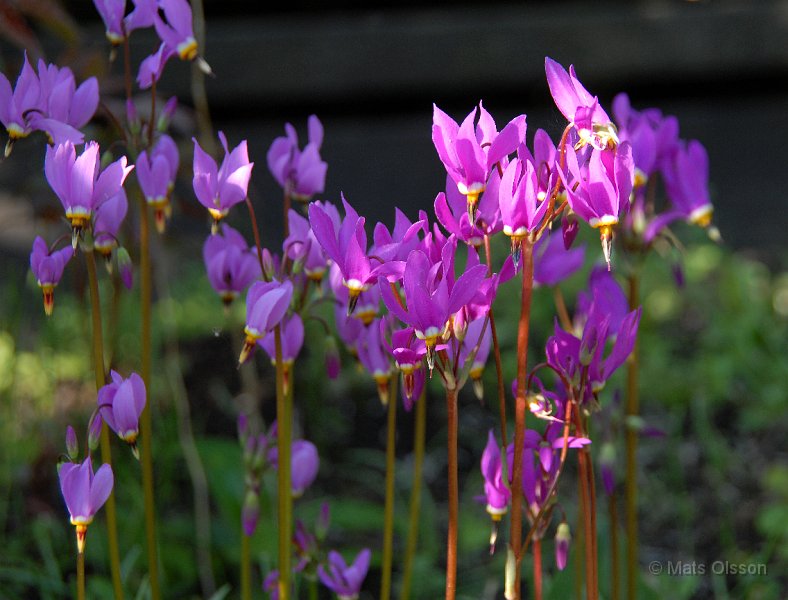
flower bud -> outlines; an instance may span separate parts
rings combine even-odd
[[[127,250],[123,247],[118,247],[116,251],[116,258],[121,279],[125,288],[127,289],[131,289],[133,285],[133,264]]]
[[[134,102],[129,98],[126,103],[126,107],[128,127],[133,136],[136,136],[140,134],[142,127]]]
[[[249,436],[248,421],[246,414],[242,413],[238,415],[237,423],[238,437],[240,442],[242,446],[246,446],[246,443]]]
[[[166,103],[157,121],[157,130],[160,132],[166,132],[177,108],[177,97],[173,96]]]
[[[325,363],[327,375],[331,379],[336,379],[339,375],[341,366],[339,350],[335,339],[333,335],[327,335],[325,339]]]
[[[571,539],[570,527],[566,521],[562,521],[558,526],[555,539],[556,544],[555,551],[556,565],[559,570],[563,570],[566,566],[568,556],[569,546]]]
[[[579,231],[579,224],[575,216],[570,214],[563,217],[562,222],[562,232],[565,250],[569,250],[573,244]]]
[[[247,490],[244,500],[242,510],[242,523],[244,534],[248,537],[252,536],[255,531],[259,516],[260,510],[259,496],[254,490]]]
[[[275,265],[274,260],[270,252],[267,248],[263,248],[262,252],[263,260],[263,272],[264,278],[267,282],[275,278]]]
[[[76,434],[72,426],[68,425],[66,433],[66,444],[67,454],[70,459],[76,460],[78,456],[78,443]]]
[[[98,412],[93,415],[89,424],[88,439],[88,446],[91,451],[95,451],[99,444],[103,423],[101,416]]]
[[[609,496],[613,494],[615,489],[615,462],[616,464],[615,448],[613,444],[609,442],[604,442],[601,447],[599,457],[603,485],[606,492]]]
[[[317,539],[321,541],[325,539],[330,525],[330,507],[327,502],[323,502],[321,505],[319,514],[316,522],[315,533]]]
[[[256,448],[252,462],[252,469],[258,472],[264,468],[267,451],[268,441],[265,434],[260,433],[257,438]]]

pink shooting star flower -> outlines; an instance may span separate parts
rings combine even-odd
[[[567,563],[569,551],[569,547],[571,540],[571,534],[569,525],[566,521],[562,521],[558,526],[555,538],[555,555],[556,565],[559,570],[564,570]]]
[[[367,254],[367,237],[364,228],[365,219],[359,216],[350,204],[342,197],[346,215],[338,227],[330,212],[317,203],[310,203],[309,208],[309,218],[313,233],[325,252],[341,271],[344,285],[348,288],[349,297],[348,308],[348,315],[352,314],[361,292],[369,289],[380,276],[395,280],[402,271],[403,265],[401,261],[376,262],[375,265]]]
[[[329,552],[327,566],[318,565],[318,577],[324,585],[338,595],[339,600],[356,600],[359,596],[362,585],[368,571],[371,557],[371,550],[364,548],[357,556],[352,564],[348,566],[340,554],[333,550]]]
[[[289,197],[301,202],[307,202],[316,194],[323,193],[327,168],[327,163],[321,159],[320,153],[324,132],[321,122],[314,114],[308,118],[308,142],[303,149],[299,149],[298,137],[294,127],[289,123],[285,124],[286,136],[276,138],[267,152],[267,161],[270,172]]]
[[[499,522],[508,510],[508,506],[511,496],[511,492],[503,477],[503,467],[500,449],[492,430],[489,430],[487,444],[482,454],[481,463],[481,470],[484,480],[485,499],[487,504],[486,509],[494,522]],[[491,539],[491,548],[495,543],[494,535]]]
[[[292,283],[288,280],[282,283],[275,280],[268,282],[257,281],[249,289],[246,302],[247,308],[246,325],[244,331],[246,336],[245,343],[239,358],[239,364],[243,364],[247,359],[256,346],[258,341],[275,328],[282,320],[290,304],[293,292]]]
[[[301,317],[295,313],[283,318],[281,324],[281,341],[282,363],[284,383],[284,393],[288,394],[294,363],[303,346],[304,340],[304,326]],[[257,342],[268,355],[272,365],[276,366],[276,358],[274,332],[270,332]]]
[[[92,118],[98,106],[99,99],[98,80],[94,77],[90,77],[77,87],[73,72],[67,67],[60,68],[52,64],[46,64],[43,60],[39,60],[38,67],[40,86],[40,111],[31,114],[31,124],[34,128],[45,132],[52,143],[59,144],[68,141],[75,144],[82,144],[85,138],[80,131]]]
[[[107,200],[96,209],[93,222],[94,242],[94,249],[105,258],[107,265],[111,265],[112,250],[118,246],[118,233],[128,210],[128,203],[125,191],[121,186],[118,192]]]
[[[222,224],[221,233],[209,236],[203,246],[203,256],[209,282],[220,297],[225,306],[229,306],[236,297],[261,275],[258,257],[249,247],[241,234],[226,224]]]
[[[454,251],[456,250],[456,238],[452,237],[443,248],[443,260],[433,264],[425,253],[420,250],[415,250],[410,253],[403,273],[404,307],[395,296],[395,292],[385,282],[381,282],[381,290],[384,302],[394,316],[414,328],[415,335],[425,342],[428,365],[432,371],[434,363],[434,351],[438,341],[447,339],[450,332],[450,317],[473,299],[486,276],[486,266],[478,264],[472,266],[455,281],[453,270]]]
[[[486,189],[479,199],[475,216],[475,222],[471,222],[468,214],[466,198],[458,191],[451,178],[447,175],[446,191],[437,195],[434,204],[434,209],[436,218],[446,231],[469,245],[477,247],[483,243],[485,235],[492,235],[501,230],[502,226],[498,200],[500,177],[498,170],[494,169],[489,177]]]
[[[522,160],[514,159],[507,167],[502,177],[498,196],[504,233],[511,238],[512,255],[516,265],[519,261],[519,257],[523,240],[540,225],[549,203],[539,197],[540,188],[536,170],[532,162],[528,159]]]
[[[137,373],[133,373],[125,379],[113,369],[111,373],[112,382],[102,387],[98,393],[97,402],[102,419],[119,437],[129,445],[135,457],[139,460],[139,452],[136,444],[139,433],[139,418],[146,404],[146,392],[145,385],[141,377]]]
[[[566,152],[567,170],[559,172],[567,193],[569,205],[575,213],[585,220],[594,228],[599,229],[604,258],[610,270],[610,264],[613,228],[619,221],[619,216],[628,210],[630,194],[632,190],[634,173],[630,143],[624,142],[617,147],[615,152],[592,149],[587,165],[580,166],[577,153],[570,150]]]
[[[389,389],[392,373],[392,358],[390,353],[386,351],[385,340],[380,328],[386,326],[382,323],[373,323],[369,327],[365,327],[360,333],[356,343],[356,349],[359,360],[365,369],[371,374],[377,385],[378,394],[382,404],[387,405],[390,399]]]
[[[9,156],[15,141],[27,137],[34,129],[31,120],[32,115],[42,110],[40,82],[25,53],[23,65],[13,89],[9,81],[4,74],[0,73],[0,121],[7,130],[9,137],[5,150],[5,157]]]
[[[546,77],[551,94],[559,110],[575,129],[579,137],[578,148],[589,144],[598,149],[613,149],[619,142],[615,127],[606,113],[600,106],[597,97],[591,95],[577,78],[574,67],[570,66],[568,73],[560,64],[546,56],[545,61]]]
[[[709,161],[707,152],[702,144],[694,139],[686,144],[682,144],[675,152],[671,160],[667,161],[663,173],[667,194],[673,206],[673,213],[678,217],[684,218],[691,223],[706,228],[711,224],[713,209],[708,189],[709,173]]]
[[[481,103],[465,119],[460,126],[434,104],[433,116],[432,139],[440,159],[461,194],[466,197],[469,221],[472,225],[476,220],[476,211],[480,194],[486,189],[491,169],[498,163],[502,161],[522,143],[526,133],[526,116],[522,115],[516,117],[499,132],[491,115],[485,110]]]
[[[214,233],[219,222],[228,214],[231,207],[245,200],[254,163],[249,161],[246,140],[243,141],[231,151],[228,147],[227,140],[223,132],[219,132],[219,138],[223,146],[225,155],[220,166],[203,150],[194,137],[193,186],[196,195],[201,204],[206,207],[214,220]]]
[[[111,466],[104,463],[94,475],[91,458],[87,457],[81,464],[67,462],[61,465],[58,473],[61,491],[70,515],[70,521],[76,527],[77,547],[80,554],[84,553],[87,528],[92,521],[96,513],[106,501],[111,493],[114,481]]]
[[[194,60],[198,55],[198,45],[194,35],[193,27],[192,8],[186,0],[159,0],[159,7],[163,13],[166,21],[161,19],[157,11],[154,15],[153,24],[159,37],[167,48],[178,54],[179,58],[186,61]]]
[[[146,151],[141,152],[137,160],[137,178],[148,205],[153,208],[157,230],[161,233],[165,231],[166,221],[171,217],[171,197],[180,162],[178,149],[173,139],[167,135],[161,135],[150,152]]]
[[[327,267],[327,260],[319,243],[313,233],[308,220],[290,208],[288,220],[290,232],[283,244],[284,251],[291,260],[300,261],[303,266],[304,272],[309,280],[320,283],[324,277]],[[340,217],[337,212],[337,223]]]
[[[402,394],[404,404],[406,411],[410,411],[413,405],[420,395],[425,382],[425,375],[422,362],[426,354],[426,347],[423,340],[416,337],[413,327],[393,331],[390,344],[381,330],[381,338],[386,349],[394,358],[395,364],[402,374],[403,381]],[[382,329],[385,325],[385,321],[381,319],[380,324]]]
[[[294,498],[299,498],[316,479],[319,469],[319,455],[316,446],[307,440],[299,439],[293,441],[291,448],[291,493]],[[278,447],[269,440],[272,444],[268,450],[267,459],[274,469],[278,469]]]
[[[47,148],[45,163],[45,172],[47,180],[64,207],[66,216],[72,227],[72,245],[75,250],[77,242],[84,228],[90,228],[94,211],[107,200],[118,193],[128,173],[134,168],[128,165],[125,156],[107,166],[104,170],[100,170],[99,145],[94,142],[89,142],[81,155],[77,158],[74,146],[70,141],[66,143]]]
[[[47,245],[43,238],[37,236],[34,241],[30,258],[31,269],[43,294],[44,308],[47,316],[51,316],[54,306],[54,289],[61,279],[66,265],[73,255],[73,250],[68,247],[50,253]]]

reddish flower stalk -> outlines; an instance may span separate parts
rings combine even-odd
[[[534,593],[535,600],[542,600],[543,595],[542,592],[542,556],[541,539],[535,539],[532,546],[533,558]]]
[[[626,485],[625,489],[626,509],[627,565],[626,579],[627,583],[627,597],[631,600],[637,597],[638,553],[637,489],[637,460],[636,456],[638,437],[638,432],[633,428],[627,428],[625,441],[626,445]],[[625,410],[627,417],[637,416],[639,411],[638,386],[638,344],[636,340],[628,366]],[[633,273],[629,278],[629,307],[635,307],[639,306],[639,281],[637,273]]]
[[[457,539],[458,517],[458,451],[457,447],[458,437],[457,391],[454,387],[446,387],[448,438],[448,517],[449,515],[447,543],[446,580],[446,591],[445,596],[446,600],[454,600],[456,595],[457,581]]]
[[[517,380],[517,394],[515,402],[515,429],[513,471],[512,480],[518,482],[522,480],[523,450],[525,427],[527,380],[527,353],[533,280],[533,244],[527,237],[522,243],[522,285],[521,312],[518,328],[517,361],[518,365]],[[523,555],[521,551],[522,529],[522,486],[514,485],[512,491],[512,508],[510,542],[517,564],[513,589],[515,600],[520,600],[520,566]]]
[[[586,597],[590,600],[597,600],[598,596],[597,577],[597,555],[596,532],[595,497],[593,481],[593,472],[590,463],[590,454],[586,448],[581,448],[578,453],[579,475],[581,498],[581,502],[585,547]],[[576,411],[574,416],[577,435],[583,435],[582,416]]]

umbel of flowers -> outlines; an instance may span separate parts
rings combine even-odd
[[[395,446],[397,399],[418,415],[432,380],[446,397],[448,487],[445,597],[457,597],[459,508],[458,439],[459,393],[470,380],[479,399],[485,396],[482,374],[491,356],[497,365],[499,431],[489,428],[479,462],[484,483],[481,501],[494,525],[489,547],[494,551],[499,537],[506,538],[507,569],[502,578],[505,598],[521,598],[520,573],[526,551],[533,553],[535,598],[542,598],[542,543],[553,530],[556,568],[564,569],[572,539],[558,487],[568,457],[578,462],[580,517],[587,596],[598,598],[595,499],[591,419],[606,419],[604,391],[612,376],[634,353],[642,309],[623,292],[612,271],[620,252],[643,254],[652,248],[676,219],[712,229],[707,155],[700,142],[679,140],[677,121],[654,109],[634,110],[625,94],[613,100],[613,120],[573,71],[547,57],[544,65],[549,91],[568,123],[557,143],[539,129],[528,144],[526,115],[516,116],[500,129],[480,101],[460,123],[434,105],[432,141],[446,172],[446,186],[434,196],[433,215],[422,209],[413,220],[397,208],[392,229],[380,222],[369,233],[366,220],[345,197],[314,199],[324,193],[327,164],[320,156],[325,131],[317,116],[309,116],[307,142],[302,149],[293,124],[270,145],[265,162],[283,192],[284,242],[280,250],[262,246],[248,190],[254,166],[246,139],[232,147],[220,131],[221,157],[213,157],[193,138],[192,188],[213,226],[202,248],[208,281],[226,307],[244,294],[246,311],[239,368],[250,368],[259,345],[276,370],[277,421],[266,432],[254,430],[257,416],[238,415],[245,485],[241,505],[241,598],[251,598],[249,541],[260,515],[263,472],[277,470],[278,563],[262,585],[274,598],[294,598],[294,578],[325,586],[343,600],[360,596],[372,557],[370,548],[355,548],[351,563],[327,545],[328,507],[323,509],[313,531],[294,517],[293,500],[309,493],[321,467],[317,447],[306,439],[293,439],[298,360],[311,319],[323,326],[328,375],[337,377],[340,344],[374,382],[387,416],[387,464],[381,568],[381,598],[389,598],[392,580]],[[208,72],[193,31],[191,6],[183,0],[95,0],[111,46],[127,48],[132,31],[152,27],[161,43],[136,69],[137,85],[152,92],[154,108],[144,124],[130,98],[133,75],[126,66],[127,120],[123,134],[128,156],[102,158],[98,144],[80,131],[91,120],[100,99],[95,77],[78,84],[72,71],[39,61],[35,71],[25,56],[15,85],[0,75],[0,119],[9,134],[7,148],[40,130],[48,141],[42,168],[71,228],[71,247],[35,238],[29,264],[43,294],[45,314],[53,313],[54,292],[78,246],[84,253],[90,281],[98,405],[88,425],[88,455],[79,462],[75,431],[66,431],[67,456],[59,466],[60,488],[77,535],[79,596],[84,597],[84,553],[86,530],[103,504],[114,515],[112,467],[105,463],[94,472],[91,453],[111,428],[143,464],[143,483],[153,478],[145,443],[150,441],[149,414],[150,347],[143,350],[141,375],[105,369],[94,254],[98,252],[131,288],[131,258],[120,240],[130,201],[123,184],[135,166],[144,232],[150,209],[159,232],[164,233],[181,162],[176,141],[165,132],[176,101],[155,111],[155,87],[170,57],[196,62]],[[516,374],[509,399],[501,373],[502,355],[495,326],[495,303],[500,288],[512,279],[521,285],[521,311],[517,329]],[[555,288],[557,317],[540,362],[527,360],[532,287],[542,285]],[[581,221],[599,232],[603,264],[594,267],[570,314],[558,285],[582,267],[586,249],[575,244]],[[149,333],[151,285],[147,233],[140,236],[143,330]],[[151,483],[145,486],[151,594],[159,597]],[[233,207],[246,203],[255,237],[254,246],[228,223]],[[607,440],[599,458],[607,494],[616,494],[614,460]],[[670,202],[657,211],[651,191],[660,176]],[[117,549],[109,542],[116,597],[122,597]],[[495,257],[491,239],[507,239],[511,255]],[[319,305],[333,302],[334,327],[320,317]]]

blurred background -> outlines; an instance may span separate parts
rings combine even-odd
[[[642,404],[645,420],[665,436],[641,440],[641,562],[674,560],[768,564],[767,576],[642,576],[643,598],[782,598],[788,589],[788,457],[786,410],[788,403],[788,268],[786,186],[788,123],[788,1],[484,2],[291,2],[276,7],[249,0],[205,1],[207,41],[203,54],[216,75],[204,83],[214,129],[226,131],[231,146],[246,138],[255,167],[251,190],[266,247],[281,242],[281,191],[266,169],[265,151],[290,121],[305,141],[307,116],[317,114],[326,128],[322,154],[329,166],[324,199],[337,201],[341,191],[369,223],[392,223],[395,205],[413,219],[445,186],[445,174],[430,139],[433,102],[460,122],[480,100],[501,127],[517,114],[527,113],[530,140],[538,127],[558,137],[565,123],[553,104],[544,77],[544,56],[575,67],[580,79],[608,110],[616,93],[627,92],[635,109],[656,107],[679,118],[681,138],[701,140],[710,155],[711,193],[721,245],[688,226],[676,226],[684,251],[648,261],[644,289]],[[85,421],[93,402],[82,272],[75,266],[58,289],[54,318],[44,319],[38,290],[27,266],[31,243],[37,233],[52,241],[62,230],[59,204],[43,178],[44,140],[38,137],[20,143],[0,166],[0,239],[3,275],[0,287],[0,598],[68,598],[73,570],[71,534],[54,472],[66,424]],[[209,225],[191,190],[191,136],[199,135],[192,100],[192,69],[172,61],[158,87],[161,100],[180,98],[172,132],[182,149],[182,178],[176,190],[174,218],[157,247],[160,361],[153,386],[158,396],[156,455],[163,570],[173,598],[201,597],[193,553],[194,518],[175,402],[185,399],[209,482],[216,582],[235,581],[242,477],[234,420],[245,393],[260,401],[266,423],[273,419],[271,370],[259,355],[254,369],[236,370],[234,343],[242,307],[226,316],[205,280],[200,251]],[[311,522],[322,500],[333,497],[333,541],[349,550],[368,544],[376,551],[366,598],[376,589],[377,529],[381,514],[385,417],[370,380],[346,362],[342,380],[325,385],[321,342],[307,347],[295,381],[301,431],[319,446],[323,458],[319,480],[297,508]],[[93,3],[82,0],[0,0],[0,68],[14,81],[22,53],[73,67],[78,81],[96,74],[107,109],[123,117],[122,64],[108,64],[108,47]],[[468,395],[461,400],[463,590],[468,599],[500,597],[502,551],[489,558],[487,514],[472,498],[482,492],[477,460],[497,414]],[[437,386],[431,404],[417,598],[437,598],[442,590],[444,411]],[[138,343],[135,295],[118,299],[118,328],[111,334],[116,364],[127,371],[137,367]],[[140,498],[120,497],[129,509],[125,566],[129,593],[136,593],[145,578],[143,549],[135,519],[142,511]],[[412,418],[400,419],[397,531],[404,546],[412,446]],[[552,326],[552,296],[543,289],[537,293],[530,355],[540,357]],[[101,597],[108,584],[100,531],[92,526],[88,549],[93,597]],[[267,574],[275,541],[262,524],[256,540],[260,574]],[[504,349],[513,349],[516,308],[501,301],[501,312]],[[133,65],[157,48],[154,37],[144,30],[132,36]],[[571,589],[572,566],[548,581],[548,597],[564,598]],[[136,463],[120,461],[118,485],[136,486]],[[563,290],[569,300],[586,284],[585,273],[574,277]],[[100,109],[92,133],[103,136],[108,121]],[[601,520],[600,553],[605,564],[607,521]],[[233,225],[249,234],[245,215],[234,215]],[[495,390],[493,369],[487,369],[487,393]],[[673,276],[679,263],[685,277],[681,288]],[[612,406],[616,387],[611,383],[605,393]],[[590,256],[599,246],[588,238]]]

